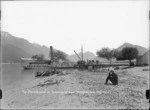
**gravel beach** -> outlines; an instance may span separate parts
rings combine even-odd
[[[149,104],[145,94],[146,89],[149,89],[149,67],[132,67],[134,68],[118,69],[114,71],[118,76],[119,80],[119,84],[115,86],[110,83],[107,85],[104,84],[108,73],[106,70],[102,69],[97,71],[77,70],[63,70],[62,74],[55,75],[46,77],[39,77],[29,82],[12,89],[3,92],[3,98],[1,101],[1,108],[4,109],[54,109],[58,108],[73,109],[80,109],[84,108],[89,109],[149,109]]]

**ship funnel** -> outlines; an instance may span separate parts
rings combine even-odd
[[[52,62],[53,60],[53,48],[54,47],[50,46],[50,58]]]

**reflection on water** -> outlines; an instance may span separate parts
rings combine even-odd
[[[21,64],[2,64],[2,88],[5,90],[10,89],[14,87],[19,86],[19,85],[30,81],[34,79],[35,77],[35,71],[37,70],[33,69],[25,70],[21,67]]]

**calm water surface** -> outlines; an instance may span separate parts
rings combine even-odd
[[[35,79],[35,74],[36,70],[35,69],[25,70],[21,67],[21,64],[2,64],[2,88],[3,90],[7,90],[15,87],[20,85],[24,83],[26,83],[34,79]]]

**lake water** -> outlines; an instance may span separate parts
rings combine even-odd
[[[2,80],[1,85],[2,83],[2,88],[3,90],[7,90],[15,87],[20,85],[24,83],[26,83],[34,79],[35,78],[35,74],[36,70],[35,69],[25,70],[21,67],[21,64],[2,64],[2,69],[1,67],[2,73]]]

